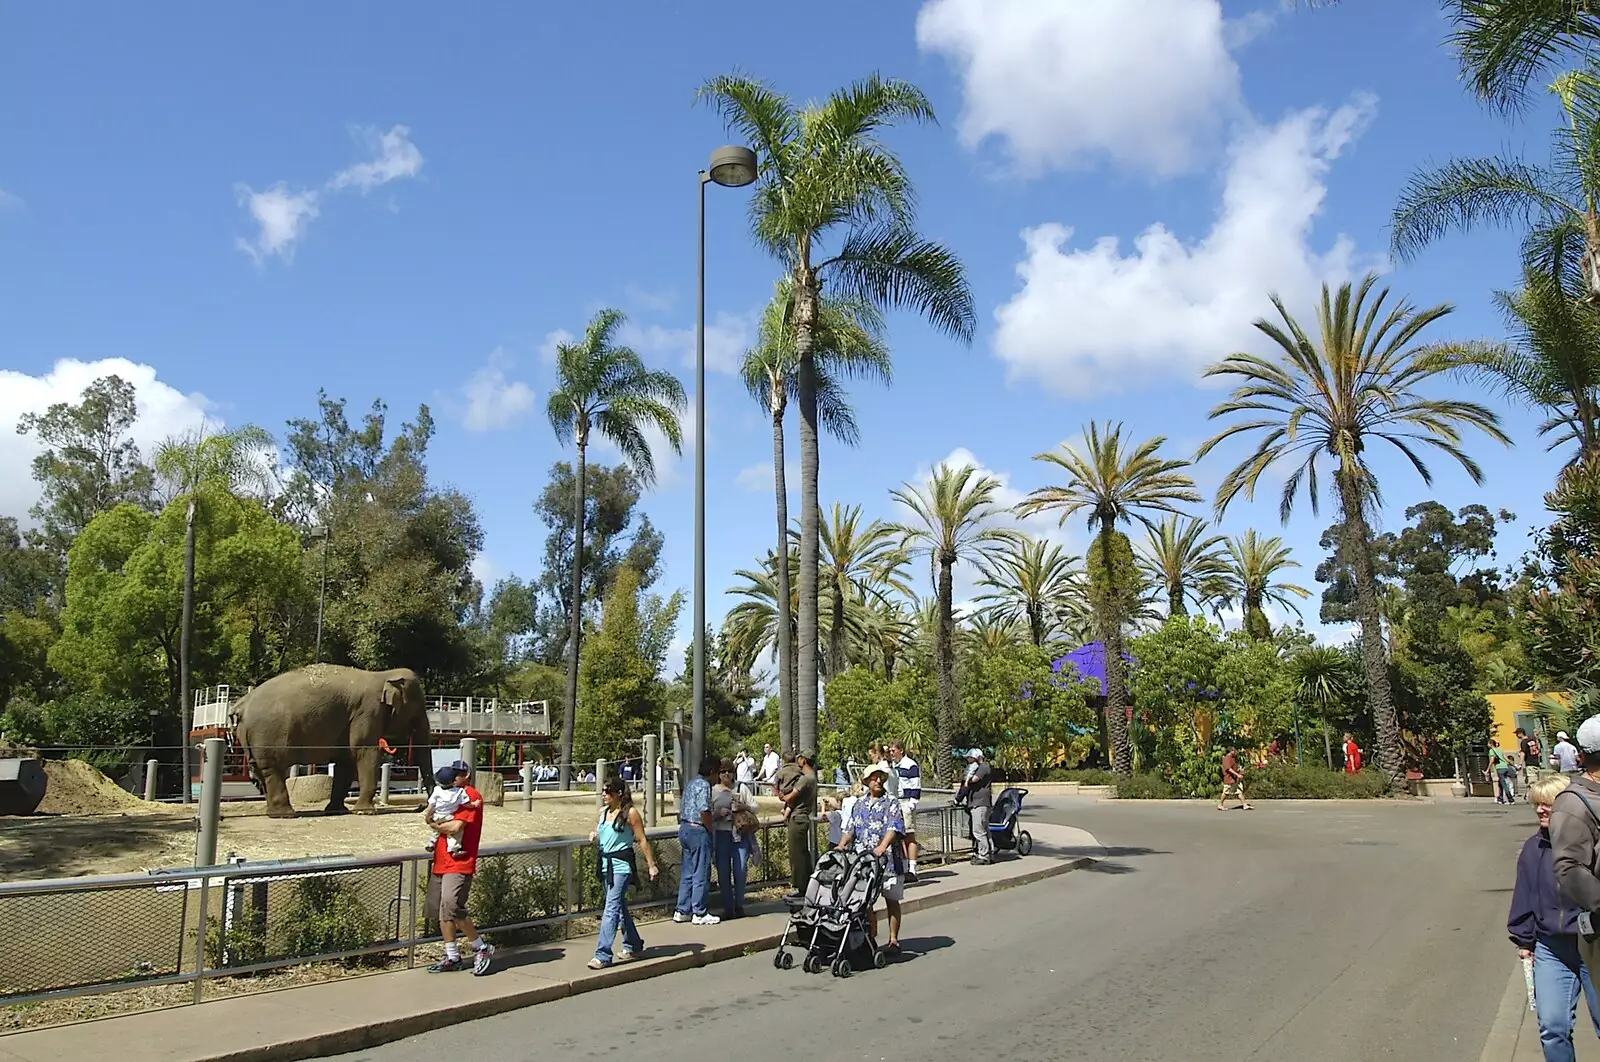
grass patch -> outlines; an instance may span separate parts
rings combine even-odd
[[[1372,799],[1389,795],[1386,784],[1380,773],[1374,770],[1364,770],[1353,775],[1329,770],[1321,766],[1296,766],[1288,764],[1274,764],[1265,768],[1249,772],[1246,778],[1246,792],[1251,799]]]
[[[1116,785],[1118,780],[1113,772],[1101,769],[1062,769],[1058,768],[1047,771],[1043,780],[1047,782],[1075,782],[1085,785]]]

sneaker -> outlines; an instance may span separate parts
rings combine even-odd
[[[587,964],[587,968],[591,970],[601,970],[607,968],[610,964],[602,961],[598,958],[592,958]]]
[[[915,884],[918,880],[917,872],[908,870],[905,876],[905,882],[908,884]]]
[[[692,920],[693,924],[699,926],[707,926],[720,924],[721,920],[718,916],[708,913],[694,916]]]
[[[616,954],[612,964],[624,964],[634,961],[638,956],[633,950],[623,949]]]
[[[453,959],[447,957],[429,966],[428,971],[434,973],[455,972],[468,969],[469,965],[465,960],[459,957]]]
[[[691,918],[689,914],[679,911],[674,911],[672,918],[672,922],[681,924],[690,922]]]
[[[482,976],[490,971],[494,949],[492,945],[485,943],[481,947],[475,949],[473,959],[473,976]]]

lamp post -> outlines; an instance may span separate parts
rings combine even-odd
[[[319,663],[323,630],[324,610],[327,576],[327,560],[330,530],[326,525],[318,525],[310,528],[309,537],[313,540],[320,540],[322,544],[321,557],[321,573],[314,654],[314,663]]]
[[[699,192],[696,343],[695,524],[693,682],[691,754],[689,768],[696,771],[704,754],[705,656],[705,434],[705,191],[708,181],[727,187],[743,187],[755,181],[758,174],[757,156],[745,146],[725,145],[712,151],[707,169],[698,173]]]
[[[185,559],[180,634],[179,696],[180,706],[180,768],[182,775],[181,803],[188,804],[191,800],[190,751],[190,731],[192,726],[190,681],[191,677],[190,653],[194,599],[195,539],[196,497],[191,494],[186,509]]]

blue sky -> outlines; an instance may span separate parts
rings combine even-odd
[[[725,136],[714,113],[691,105],[697,83],[737,67],[803,99],[873,71],[914,81],[931,96],[941,125],[891,133],[921,192],[921,227],[964,257],[979,309],[978,338],[966,348],[901,315],[890,319],[895,385],[857,390],[860,449],[824,446],[821,495],[893,517],[887,491],[961,450],[1005,480],[1011,498],[1049,480],[1032,456],[1108,417],[1185,455],[1212,432],[1204,413],[1221,395],[1197,379],[1204,364],[1246,345],[1271,288],[1306,310],[1319,282],[1376,267],[1409,299],[1459,305],[1435,337],[1499,336],[1488,293],[1516,279],[1514,235],[1451,237],[1404,266],[1387,262],[1385,222],[1411,170],[1455,155],[1526,149],[1541,158],[1553,113],[1542,105],[1514,123],[1485,112],[1460,88],[1434,0],[1347,0],[1334,10],[1290,12],[1267,0],[898,0],[874,4],[821,0],[795,20],[780,6],[622,1],[607,5],[480,3],[467,15],[420,3],[15,7],[7,12],[0,71],[0,513],[22,516],[33,499],[26,444],[8,428],[22,412],[74,396],[94,376],[118,370],[140,384],[140,438],[149,443],[201,416],[273,429],[313,410],[318,386],[360,408],[381,395],[398,418],[427,401],[438,418],[432,472],[473,495],[488,533],[482,575],[536,574],[544,534],[530,507],[559,451],[543,414],[552,338],[610,304],[632,315],[631,341],[652,364],[691,374],[696,169]],[[749,566],[773,539],[769,422],[731,373],[777,271],[748,241],[744,192],[711,188],[708,210],[709,615],[719,618],[733,569]],[[1440,462],[1432,490],[1383,457],[1390,527],[1415,500],[1512,508],[1522,520],[1502,538],[1504,557],[1520,551],[1558,464],[1533,437],[1534,414],[1504,409],[1517,449],[1470,439],[1488,474],[1483,489]],[[690,586],[693,462],[672,460],[643,506],[667,536],[665,587]],[[1304,510],[1282,531],[1311,578],[1327,517]],[[1275,498],[1231,510],[1223,530],[1278,530]],[[1237,451],[1212,456],[1195,475],[1209,491]],[[1053,531],[1082,552],[1082,527]]]

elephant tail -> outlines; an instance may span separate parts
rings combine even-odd
[[[242,713],[240,719],[234,730],[235,742],[243,752],[248,775],[251,781],[260,793],[265,795],[266,790],[265,784],[255,759],[252,744],[249,739]]]

